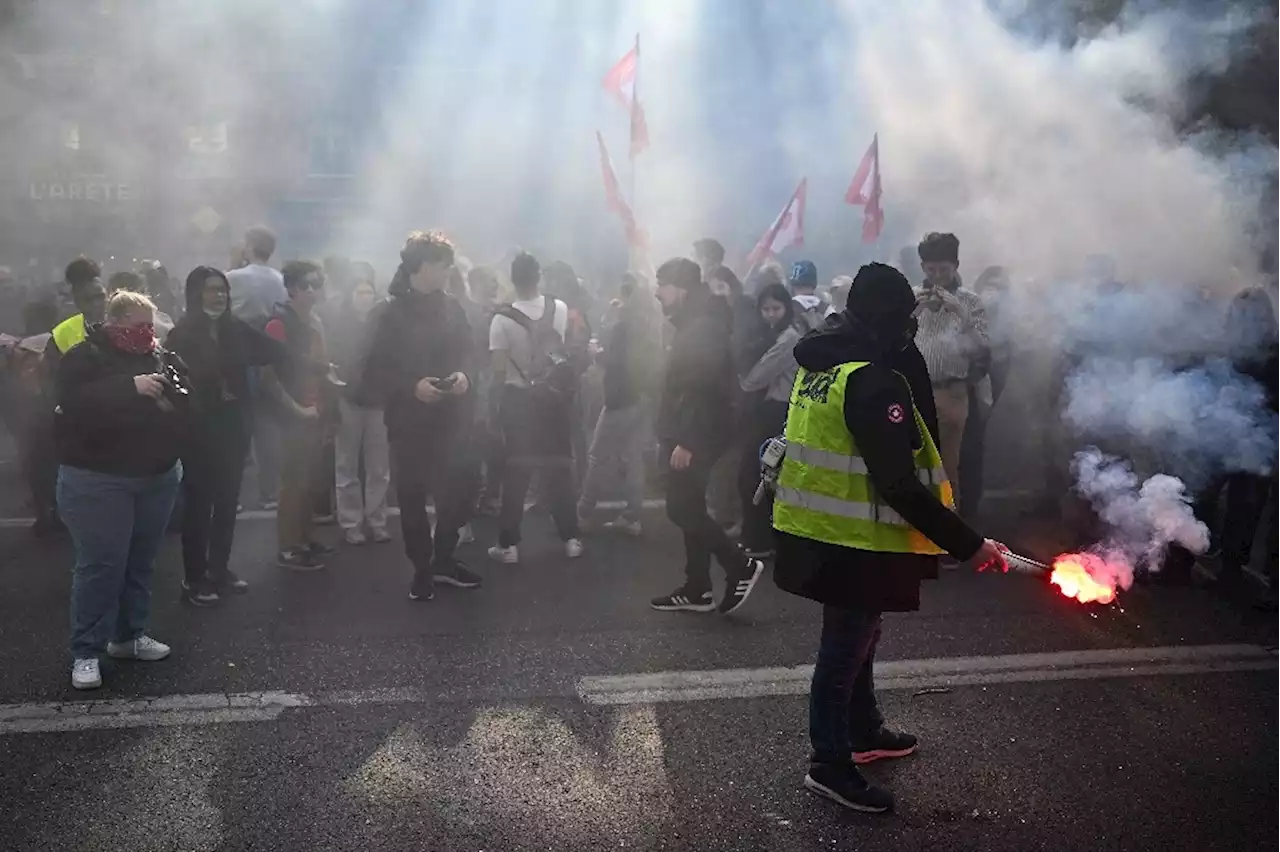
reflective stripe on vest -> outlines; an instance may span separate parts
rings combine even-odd
[[[86,336],[86,329],[83,314],[76,314],[55,327],[52,334],[54,342],[60,353],[64,354],[76,345],[85,340]]]
[[[855,445],[844,420],[844,396],[848,378],[868,362],[850,362],[819,373],[801,369],[792,388],[786,430],[787,448],[775,497],[774,526],[781,531],[819,541],[875,552],[938,554],[943,552],[883,501],[871,481],[865,461]],[[937,448],[919,412],[913,408],[914,419],[924,445],[915,454],[918,479],[946,505],[953,506],[952,494]]]

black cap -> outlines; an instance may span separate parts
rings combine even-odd
[[[871,263],[861,267],[853,280],[846,304],[846,311],[853,317],[874,328],[879,327],[889,331],[896,331],[905,327],[916,307],[916,297],[906,277],[894,267],[880,263]]]

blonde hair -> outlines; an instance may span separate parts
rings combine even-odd
[[[118,320],[123,318],[131,310],[135,308],[144,308],[153,314],[158,310],[153,301],[144,294],[128,290],[118,290],[108,298],[106,308],[106,315],[108,319]]]

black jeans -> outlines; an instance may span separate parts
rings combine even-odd
[[[958,475],[960,486],[958,497],[958,507],[962,516],[970,520],[977,516],[985,491],[984,471],[986,434],[991,410],[984,410],[975,386],[970,384],[968,391],[969,413],[961,443]]]
[[[811,686],[809,713],[813,763],[846,764],[851,763],[853,746],[867,740],[882,726],[883,720],[875,697],[873,672],[875,652],[881,633],[881,614],[851,610],[825,605],[823,609],[823,622],[821,640]]]
[[[568,411],[548,411],[528,390],[508,385],[503,388],[499,413],[506,452],[499,523],[499,547],[519,545],[525,500],[534,470],[542,471],[541,481],[559,537],[566,541],[579,536],[572,476],[572,463]]]
[[[424,439],[390,436],[391,475],[399,506],[405,553],[414,567],[416,576],[425,576],[432,572],[434,566],[449,567],[453,564],[459,529],[465,516],[459,485],[460,471],[455,452],[456,441],[429,437]],[[434,537],[426,506],[428,496],[434,499],[436,519]]]
[[[201,436],[198,449],[183,456],[181,535],[185,579],[189,586],[207,576],[213,577],[227,570],[232,547],[243,471],[249,448],[249,438],[246,427],[226,424],[225,428]]]
[[[762,400],[752,408],[742,451],[738,479],[738,486],[742,504],[742,544],[749,550],[773,550],[772,510],[773,502],[771,493],[766,493],[759,506],[753,503],[753,498],[760,481],[759,451],[762,444],[769,438],[782,435],[788,408],[787,402]]]
[[[746,558],[729,539],[723,529],[708,513],[706,495],[709,478],[719,456],[712,452],[694,454],[690,466],[683,470],[670,469],[669,460],[674,447],[664,443],[659,460],[667,466],[666,481],[666,502],[667,516],[683,533],[686,562],[685,569],[686,579],[685,588],[691,592],[698,593],[711,590],[710,567],[713,554],[729,576],[735,575],[745,568]]]
[[[1224,576],[1237,578],[1250,563],[1255,539],[1265,511],[1273,483],[1272,478],[1243,473],[1237,473],[1227,476],[1221,534],[1222,568]],[[1267,559],[1269,576],[1274,576],[1276,569],[1275,559]]]

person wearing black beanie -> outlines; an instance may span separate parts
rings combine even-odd
[[[930,426],[921,409],[930,389],[914,345],[916,298],[906,278],[895,268],[876,263],[862,267],[853,281],[845,311],[795,345],[795,356],[800,368],[791,394],[785,436],[788,446],[777,483],[774,512],[777,554],[774,579],[779,589],[823,604],[823,627],[810,695],[810,734],[813,750],[805,787],[850,809],[879,813],[893,808],[892,795],[866,781],[855,765],[915,752],[916,737],[886,729],[875,698],[873,668],[883,613],[918,610],[921,579],[936,576],[939,557],[943,552],[977,567],[1004,566],[998,545],[973,531],[954,513],[952,496]]]

